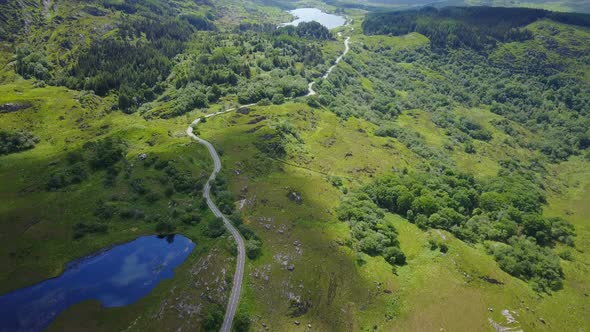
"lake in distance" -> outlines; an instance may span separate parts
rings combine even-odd
[[[301,8],[299,9],[292,10],[288,12],[297,18],[293,21],[288,23],[284,23],[283,26],[288,25],[292,25],[296,26],[302,22],[310,22],[315,21],[323,25],[330,30],[344,25],[346,23],[346,19],[344,17],[323,12],[319,9],[315,8]]]

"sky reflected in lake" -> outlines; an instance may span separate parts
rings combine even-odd
[[[44,329],[64,310],[70,306],[83,301],[92,299],[100,301],[104,307],[116,307],[128,305],[147,295],[161,280],[173,277],[175,268],[183,262],[196,246],[190,239],[180,235],[171,235],[166,237],[146,236],[70,263],[63,274],[35,285],[0,296],[0,331],[39,331]]]
[[[292,25],[296,26],[302,22],[308,22],[315,21],[323,25],[329,29],[333,29],[342,26],[346,23],[346,19],[344,17],[331,14],[325,13],[318,9],[314,8],[299,8],[288,12],[297,18],[293,21],[282,25]]]

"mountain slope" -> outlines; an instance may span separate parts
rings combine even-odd
[[[174,274],[137,303],[122,308],[104,308],[92,301],[70,307],[48,329],[59,331],[166,330],[217,330],[221,325],[236,261],[234,243],[202,199],[204,184],[214,167],[206,150],[186,137],[185,130],[196,119],[201,119],[194,133],[212,143],[221,158],[222,169],[211,189],[212,199],[245,238],[247,256],[243,287],[235,323],[235,330],[440,330],[467,331],[510,328],[528,330],[578,330],[588,326],[588,211],[590,192],[589,72],[587,16],[524,9],[456,8],[369,13],[332,3],[300,2],[347,14],[353,23],[330,32],[317,23],[277,29],[277,23],[290,20],[285,1],[97,1],[1,2],[0,84],[0,233],[1,293],[17,289],[59,274],[68,261],[144,234],[182,233],[197,243],[196,249]],[[326,79],[322,77],[343,51],[347,37],[351,48]],[[238,111],[207,117],[203,116],[232,108]],[[311,81],[318,95],[307,96]]]

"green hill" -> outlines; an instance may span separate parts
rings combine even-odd
[[[590,324],[588,316],[590,229],[590,22],[588,15],[522,8],[459,7],[427,8],[397,12],[382,11],[385,0],[362,8],[381,10],[369,13],[339,1],[183,1],[6,1],[0,3],[0,230],[0,294],[59,275],[69,261],[145,234],[183,233],[198,245],[173,278],[162,282],[146,297],[126,307],[103,308],[94,300],[74,305],[57,317],[48,330],[63,331],[160,330],[219,330],[236,263],[236,246],[203,201],[203,187],[213,167],[207,150],[186,137],[186,129],[196,118],[203,118],[194,133],[212,143],[221,156],[222,170],[211,191],[219,208],[234,222],[247,241],[248,258],[235,330],[407,331],[582,330]],[[292,18],[283,10],[295,6],[313,6],[347,15],[352,24],[330,31],[315,23],[276,28]],[[327,77],[323,77],[344,49],[348,39],[350,50]],[[585,11],[584,6],[559,1],[560,9]],[[202,116],[235,107],[239,110],[207,118]],[[308,96],[311,81],[316,94]]]

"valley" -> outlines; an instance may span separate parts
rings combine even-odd
[[[13,306],[6,295],[68,274],[70,262],[137,239],[175,236],[194,246],[177,265],[116,263],[111,274],[167,271],[146,293],[120,305],[109,305],[96,295],[70,304],[48,325],[47,331],[186,331],[431,331],[583,331],[590,323],[589,246],[590,150],[590,16],[521,8],[443,7],[396,11],[386,2],[349,6],[346,1],[215,1],[106,1],[83,3],[48,1],[45,6],[30,2],[0,4],[0,199],[0,265],[0,308]],[[308,7],[347,21],[330,29],[316,21],[281,27],[294,19],[288,11]],[[0,331],[27,330],[9,325],[3,317]],[[12,317],[24,323],[25,311]]]

